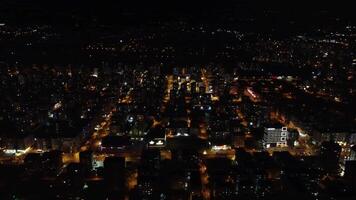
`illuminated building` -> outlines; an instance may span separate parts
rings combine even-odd
[[[263,143],[263,147],[267,149],[271,147],[285,147],[287,146],[288,132],[287,127],[274,126],[274,127],[265,128],[262,143]]]

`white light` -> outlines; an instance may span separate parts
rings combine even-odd
[[[160,139],[156,144],[157,145],[163,145],[163,143]]]
[[[59,102],[55,104],[53,108],[53,110],[56,110],[60,108],[61,106],[62,108],[62,106],[61,102]]]
[[[129,123],[132,123],[134,119],[131,115],[128,120]]]
[[[217,151],[222,150],[226,150],[231,149],[231,147],[227,145],[216,146],[216,145],[212,147],[212,150]]]
[[[14,149],[5,149],[4,152],[6,154],[15,154],[16,152],[16,150]]]
[[[298,130],[298,133],[300,137],[304,137],[308,136],[308,135],[304,133],[300,130]]]
[[[149,143],[150,145],[154,145],[156,143],[154,141],[150,141]]]

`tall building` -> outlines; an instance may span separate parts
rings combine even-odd
[[[104,161],[104,179],[109,190],[114,191],[118,191],[122,192],[124,190],[125,186],[125,158],[123,157],[106,157]]]
[[[339,171],[339,162],[341,151],[341,149],[340,145],[339,145],[333,141],[325,141],[327,142],[323,142],[320,149],[320,153],[319,158],[320,156],[320,162],[324,170],[328,173],[338,173]]]
[[[344,176],[345,178],[351,186],[356,187],[356,160],[351,160],[353,161],[346,161],[345,166],[345,176]]]
[[[353,161],[355,161],[356,159],[356,145],[355,145],[351,147],[350,150],[350,155],[348,160]]]
[[[273,126],[266,128],[265,127],[262,143],[264,148],[266,149],[272,147],[285,147],[287,146],[288,132],[287,127],[283,127],[278,125],[277,126]]]
[[[93,166],[93,152],[89,150],[85,151],[80,152],[79,156],[80,160],[80,162],[84,167],[85,171],[89,172],[90,171],[92,170]]]

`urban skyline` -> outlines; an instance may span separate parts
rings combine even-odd
[[[25,200],[57,199],[112,200],[262,200],[266,199],[351,200],[356,198],[356,103],[355,99],[356,81],[356,17],[351,3],[258,2],[245,0],[218,2],[189,1],[171,2],[152,1],[140,2],[109,1],[105,2],[67,1],[4,0],[0,5],[0,129],[0,199]]]

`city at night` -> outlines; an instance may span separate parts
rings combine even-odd
[[[334,2],[231,0],[211,1],[195,0],[167,1],[75,0],[0,0],[0,200],[356,200],[356,6],[347,0]]]

